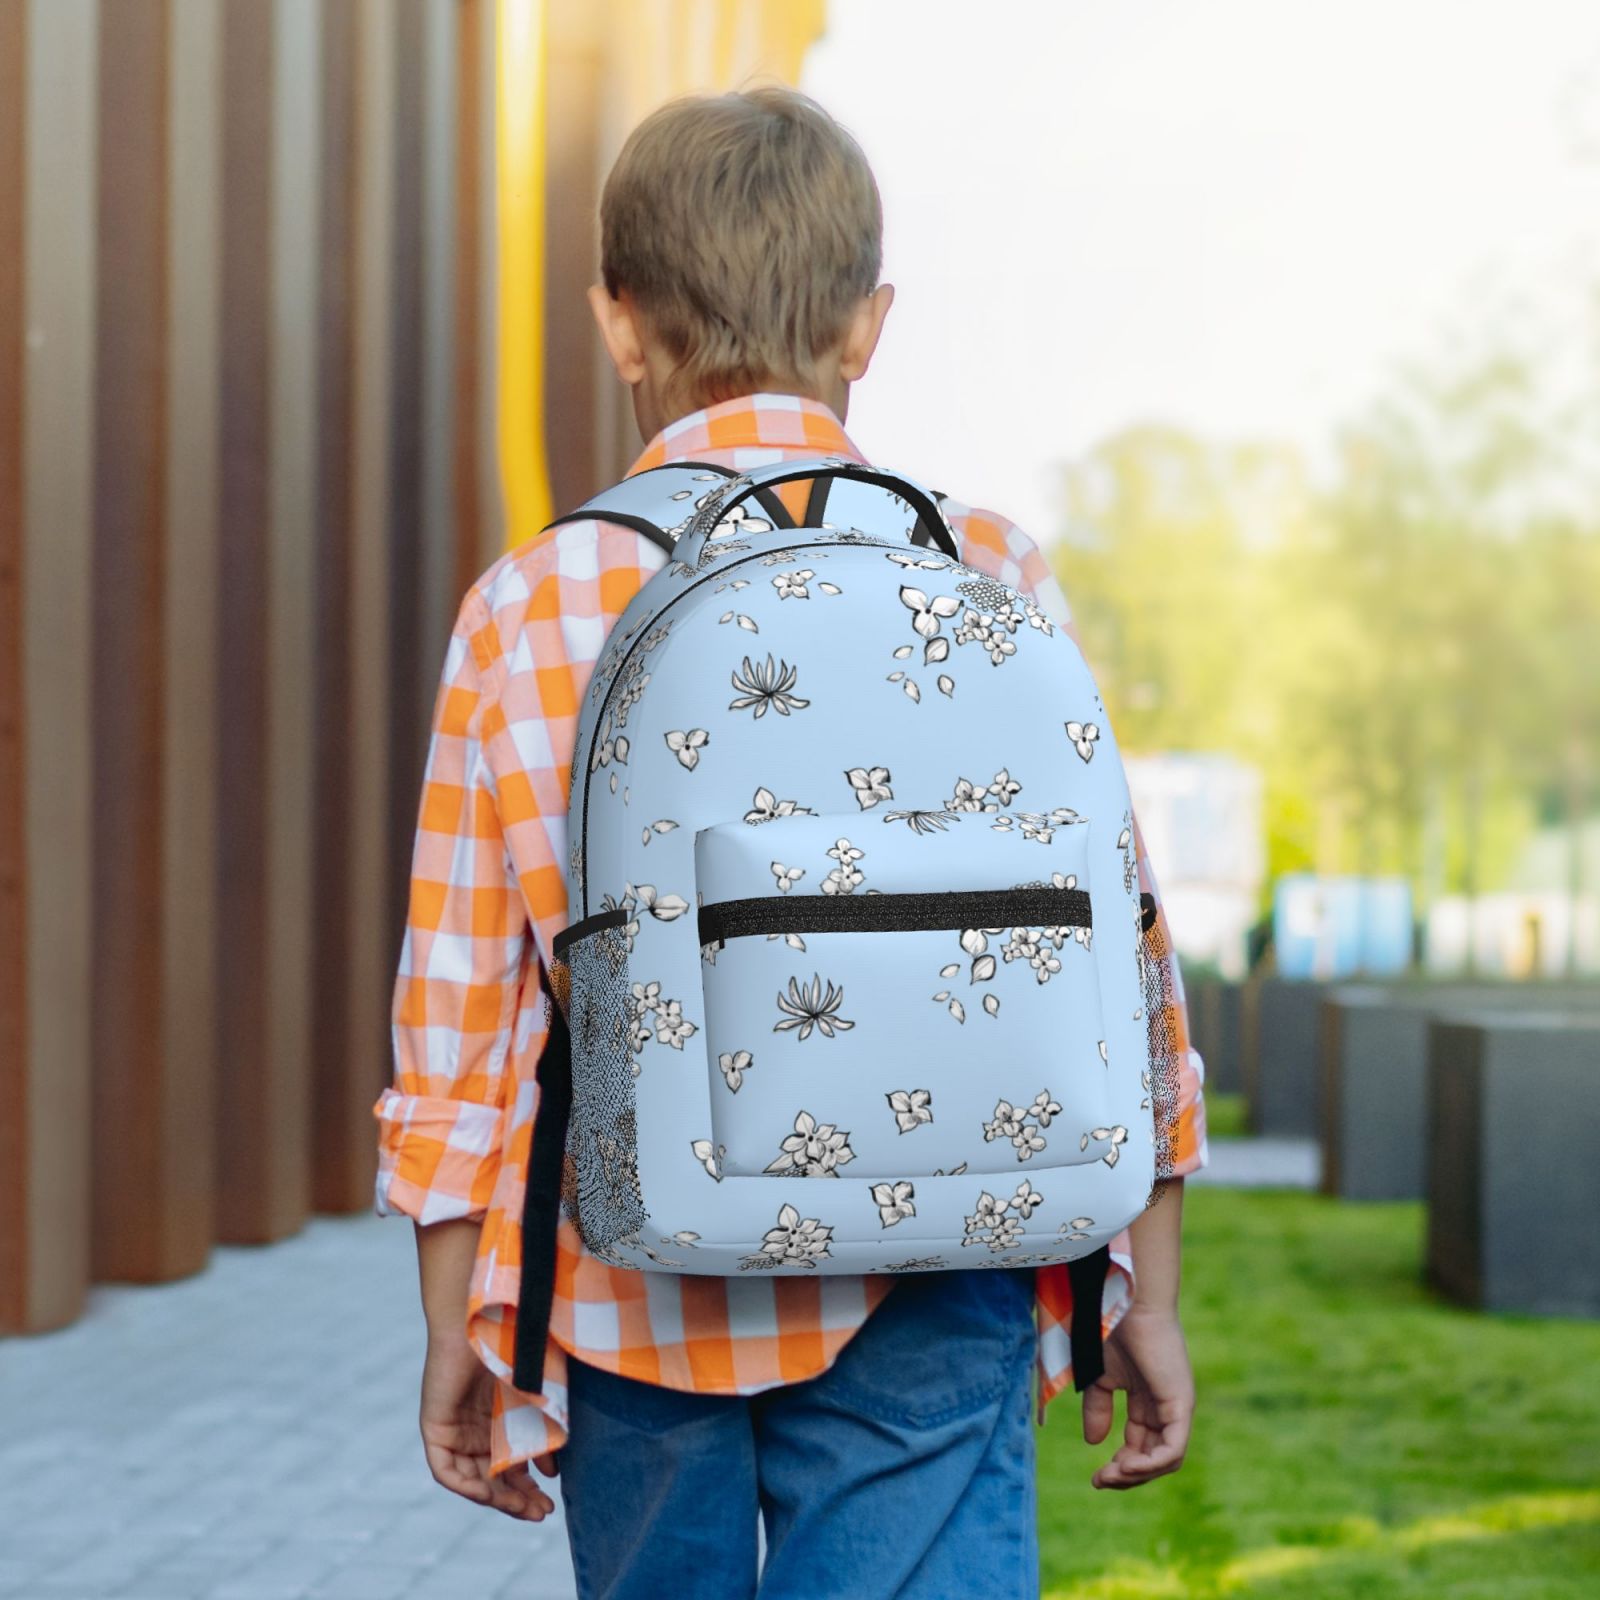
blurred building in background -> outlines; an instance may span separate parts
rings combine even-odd
[[[597,198],[609,162],[632,123],[668,94],[794,74],[823,17],[815,0],[0,0],[0,1331],[54,1327],[78,1314],[91,1280],[163,1281],[203,1267],[213,1241],[268,1242],[297,1230],[309,1214],[370,1205],[375,1135],[369,1108],[391,1070],[388,1020],[426,736],[444,644],[462,592],[495,556],[622,472],[638,447],[631,414],[591,332],[582,289],[597,276]]]

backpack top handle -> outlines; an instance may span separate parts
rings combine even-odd
[[[743,471],[714,493],[678,541],[675,558],[691,566],[697,565],[711,532],[744,500],[755,496],[780,528],[795,526],[785,510],[781,518],[773,510],[773,502],[783,505],[771,491],[783,483],[805,479],[825,481],[840,478],[869,483],[902,500],[916,518],[909,537],[913,544],[935,549],[955,560],[960,556],[952,528],[943,513],[939,495],[903,475],[831,456],[781,461]],[[814,489],[807,512],[806,525],[812,524],[811,510],[824,504]]]

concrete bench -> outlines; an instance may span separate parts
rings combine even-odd
[[[1253,1134],[1277,1137],[1316,1137],[1319,1132],[1318,1051],[1321,1002],[1331,985],[1324,981],[1261,976],[1245,986],[1243,1014],[1243,1086],[1247,1099],[1247,1126]]]
[[[1185,987],[1192,1042],[1204,1061],[1206,1072],[1205,1087],[1209,1093],[1242,1093],[1244,1086],[1242,1063],[1242,985],[1230,980],[1211,977],[1198,978],[1192,981],[1185,976]]]
[[[1481,1309],[1586,1317],[1600,1317],[1600,1162],[1595,1159],[1595,1130],[1600,1124],[1600,1014],[1509,1011],[1435,1017],[1429,1024],[1426,1278],[1430,1284],[1455,1302]]]
[[[1433,1018],[1469,1011],[1600,1010],[1600,983],[1572,985],[1494,981],[1473,985],[1405,981],[1386,984],[1339,984],[1329,989],[1321,1002],[1318,1123],[1322,1145],[1321,1188],[1325,1194],[1352,1200],[1419,1199],[1426,1193],[1426,1120],[1429,1024]]]

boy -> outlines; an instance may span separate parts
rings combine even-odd
[[[395,1084],[381,1095],[377,1210],[415,1218],[428,1337],[420,1420],[429,1467],[447,1489],[533,1522],[554,1508],[527,1468],[558,1479],[583,1596],[949,1596],[1022,1597],[1038,1593],[1030,1381],[1037,1366],[1042,1405],[1067,1385],[1070,1296],[1065,1267],[789,1280],[731,1280],[616,1270],[594,1259],[562,1220],[544,1393],[531,1397],[510,1387],[523,1187],[536,1108],[535,1065],[548,1028],[550,943],[567,922],[565,815],[577,712],[608,630],[665,555],[627,526],[592,520],[564,524],[505,553],[467,591],[444,661],[419,819],[408,925],[394,997]],[[602,194],[602,280],[588,291],[605,349],[631,396],[644,447],[629,473],[672,459],[709,459],[735,468],[819,453],[867,460],[843,431],[850,383],[865,375],[894,293],[881,284],[881,205],[872,175],[856,142],[810,99],[778,86],[681,100],[660,107],[629,136]],[[1180,979],[1159,904],[1148,934],[1167,1000],[1150,1018],[1160,1194],[1115,1246],[1103,1309],[1106,1373],[1084,1393],[1084,1438],[1098,1444],[1111,1430],[1115,1389],[1128,1390],[1126,1442],[1091,1478],[1097,1488],[1129,1488],[1179,1467],[1187,1445],[1194,1390],[1177,1313],[1182,1176],[1206,1163],[1201,1060],[1189,1048]],[[1006,518],[946,500],[965,562],[1027,593],[1070,632],[1068,605],[1036,546]],[[803,480],[778,491],[799,517],[811,486]],[[1157,893],[1135,828],[1142,890]],[[768,1548],[758,1575],[757,1519]]]

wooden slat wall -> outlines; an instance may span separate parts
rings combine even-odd
[[[281,1239],[318,1211],[370,1206],[376,1136],[370,1108],[391,1070],[388,1024],[427,727],[444,641],[463,590],[501,548],[493,421],[492,0],[0,0],[0,1331],[54,1327],[78,1314],[93,1279],[164,1280],[201,1268],[213,1242]]]

